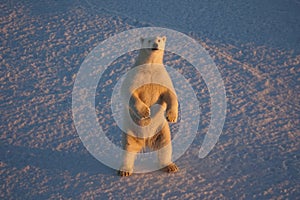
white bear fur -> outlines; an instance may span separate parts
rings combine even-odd
[[[122,176],[127,176],[132,174],[134,165],[135,155],[144,148],[148,147],[153,150],[157,150],[160,167],[165,167],[170,173],[178,170],[177,166],[171,161],[172,150],[171,143],[171,136],[168,122],[176,122],[178,117],[178,103],[176,94],[170,77],[163,64],[163,59],[166,37],[141,38],[141,49],[135,63],[134,67],[127,75],[121,87],[121,93],[124,100],[125,115],[123,121],[123,129],[125,132],[123,139],[123,145],[125,152],[123,164],[118,172]]]

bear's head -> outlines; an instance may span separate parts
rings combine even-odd
[[[146,49],[150,51],[157,51],[161,50],[164,51],[166,42],[166,36],[160,37],[156,36],[158,37],[153,37],[143,38],[139,39],[141,40],[141,47],[142,49]]]

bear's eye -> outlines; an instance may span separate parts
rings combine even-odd
[[[160,39],[157,41],[160,42]]]

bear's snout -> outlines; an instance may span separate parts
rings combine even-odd
[[[152,47],[152,50],[158,50],[158,44],[156,43],[154,43]]]

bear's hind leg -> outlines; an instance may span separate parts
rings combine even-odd
[[[158,157],[160,165],[162,168],[162,170],[170,173],[179,171],[179,169],[176,164],[172,162],[172,150],[171,139],[171,135],[168,122],[166,123],[164,127],[162,129],[158,134],[157,137],[154,142],[155,148],[156,149],[158,150]]]
[[[141,140],[128,134],[126,134],[122,137],[124,137],[123,142],[125,153],[124,151],[123,163],[118,172],[118,175],[123,176],[129,176],[133,173],[134,163],[136,156],[136,154],[142,149],[143,145],[144,147],[143,140]]]
[[[118,175],[121,176],[128,176],[132,175],[133,171],[134,162],[136,155],[136,153],[130,152],[125,152],[124,155],[123,165],[120,168],[118,172]]]

